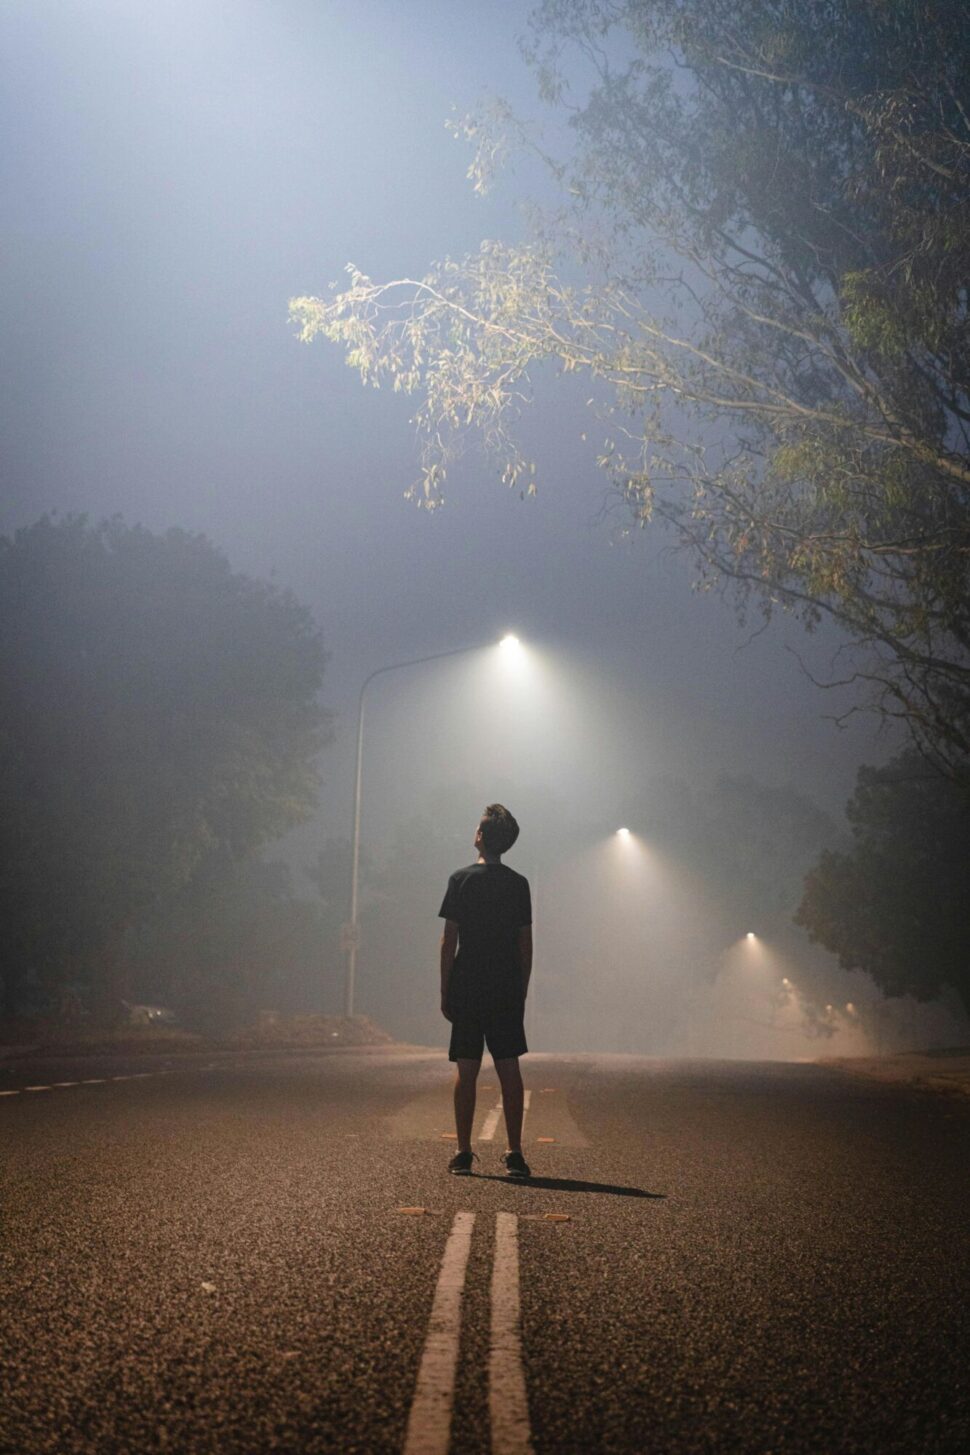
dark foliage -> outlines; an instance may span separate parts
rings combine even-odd
[[[205,539],[174,530],[158,535],[115,519],[94,527],[83,518],[44,519],[0,543],[0,896],[5,928],[3,976],[9,1011],[24,980],[87,985],[95,997],[114,1004],[125,989],[123,938],[134,922],[185,887],[214,857],[241,860],[309,814],[315,799],[317,753],[325,739],[325,716],[317,701],[325,657],[318,632],[308,612],[284,592],[232,572],[225,558]]]
[[[887,995],[933,999],[946,987],[956,990],[970,1012],[970,918],[967,899],[970,882],[970,797],[933,769],[912,749],[881,768],[863,767],[847,811],[852,830],[852,848],[825,851],[807,879],[797,918],[815,940],[837,954],[843,967],[866,971]]]

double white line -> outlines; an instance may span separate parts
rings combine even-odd
[[[405,1438],[404,1455],[448,1455],[461,1323],[461,1308],[475,1213],[457,1212],[445,1249]],[[516,1214],[500,1212],[496,1216],[496,1239],[491,1291],[491,1328],[489,1358],[489,1405],[492,1455],[533,1455],[521,1346],[517,1224]]]

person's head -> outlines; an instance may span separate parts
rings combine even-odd
[[[507,808],[500,804],[493,804],[486,807],[475,835],[474,845],[482,854],[498,857],[508,851],[515,843],[519,834],[519,825]]]

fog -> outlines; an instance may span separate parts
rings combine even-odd
[[[738,834],[757,832],[762,860],[777,854],[770,883],[755,855],[750,886],[738,882],[751,858],[741,841],[718,871],[650,840],[671,837],[671,797],[682,785],[657,776],[665,757],[641,703],[607,670],[523,641],[514,647],[490,645],[453,660],[420,665],[379,680],[365,704],[362,843],[370,871],[364,875],[358,1001],[406,1039],[434,1045],[443,1035],[433,991],[439,923],[432,921],[451,870],[474,860],[473,834],[484,804],[499,797],[517,815],[523,832],[507,861],[531,880],[537,951],[526,1024],[532,1049],[735,1058],[805,1059],[943,1044],[961,1035],[963,1020],[957,1003],[920,1005],[908,997],[887,1003],[865,975],[847,973],[791,923],[799,881],[817,853],[808,843],[797,853],[766,817],[737,823]],[[756,929],[751,925],[752,906],[761,908]]]
[[[545,185],[526,167],[484,202],[464,180],[468,159],[443,124],[489,87],[532,109],[533,85],[516,49],[520,7],[499,3],[277,0],[271,4],[176,0],[154,8],[130,0],[11,0],[0,15],[8,85],[2,105],[7,252],[2,297],[6,344],[0,422],[7,445],[0,527],[6,535],[48,513],[81,512],[206,533],[238,569],[291,589],[320,622],[330,655],[323,696],[334,717],[316,816],[268,854],[288,861],[298,882],[323,845],[350,839],[358,690],[382,666],[468,647],[468,654],[386,675],[368,689],[363,768],[363,886],[359,1007],[403,1037],[443,1040],[436,1010],[438,907],[449,870],[470,860],[473,827],[485,802],[505,800],[523,826],[511,863],[533,881],[538,951],[529,1031],[537,1048],[664,1054],[798,1057],[944,1039],[953,1026],[945,1009],[896,1002],[888,1027],[865,1009],[879,997],[788,927],[777,945],[760,924],[731,923],[720,887],[652,841],[650,785],[665,777],[708,790],[725,774],[793,788],[831,814],[836,830],[859,763],[884,760],[897,744],[864,717],[833,725],[846,699],[819,691],[807,674],[838,675],[840,639],[823,631],[808,639],[793,622],[740,624],[719,596],[692,591],[688,566],[655,531],[623,543],[583,436],[580,389],[542,387],[523,430],[545,466],[537,500],[506,491],[479,457],[464,461],[444,509],[429,517],[402,498],[416,472],[407,401],[362,390],[336,350],[299,346],[285,318],[290,295],[324,291],[351,259],[374,276],[396,276],[524,228],[518,204]],[[338,1007],[343,963],[333,934],[304,979],[307,1008]],[[510,630],[522,640],[519,651],[494,646]]]

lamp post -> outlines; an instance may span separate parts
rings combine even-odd
[[[364,681],[360,690],[358,705],[352,848],[351,888],[348,920],[342,931],[342,941],[347,955],[345,982],[345,1014],[349,1017],[354,1014],[355,985],[359,939],[358,908],[360,837],[362,793],[362,758],[365,694],[371,682],[377,677],[387,673],[482,649],[480,644],[454,649],[384,666],[373,671]],[[516,641],[511,636],[502,641]]]

